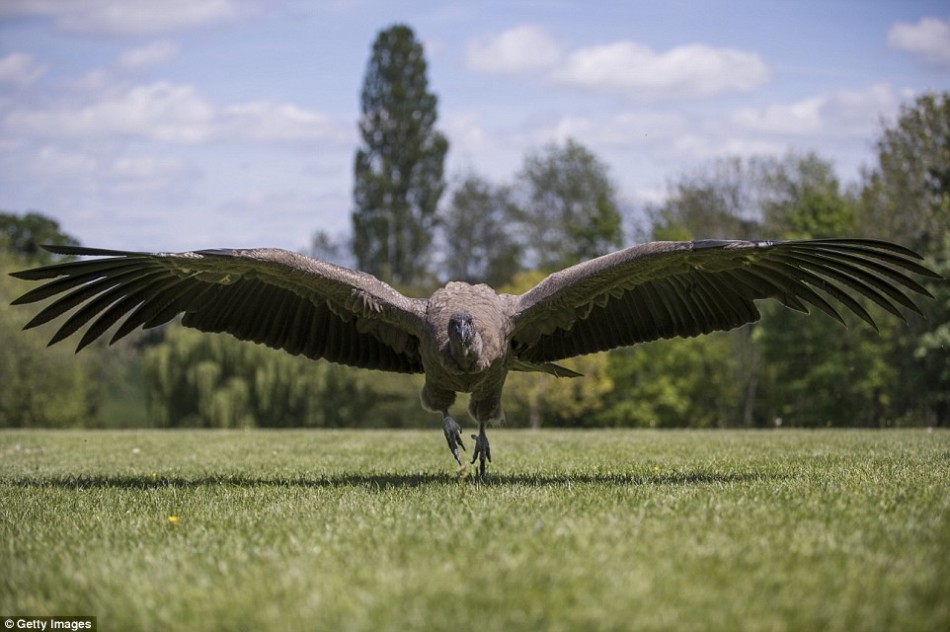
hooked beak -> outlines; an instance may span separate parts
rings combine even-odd
[[[467,346],[475,339],[475,330],[473,322],[470,317],[461,318],[453,318],[450,322],[449,332],[450,330],[450,336],[461,342]]]

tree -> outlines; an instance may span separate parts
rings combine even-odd
[[[180,326],[170,326],[162,342],[144,350],[144,366],[149,414],[153,424],[159,427],[394,427],[425,424],[432,420],[419,415],[417,394],[421,388],[419,376],[372,372],[291,355],[262,345],[245,342],[224,334],[210,334]]]
[[[936,254],[942,251],[942,237],[950,224],[950,92],[921,94],[912,104],[903,106],[896,122],[885,128],[876,143],[877,164],[865,174],[861,213],[862,225],[876,236],[898,240],[924,254]]]
[[[527,156],[518,178],[525,195],[520,217],[526,247],[532,266],[545,271],[553,271],[610,252],[623,244],[622,217],[617,208],[614,185],[609,179],[606,165],[581,144],[569,139],[564,146],[550,145],[538,153]]]
[[[444,257],[443,268],[448,279],[475,283],[484,282],[496,288],[508,282],[521,267],[521,250],[512,233],[511,225],[515,215],[509,189],[505,187],[496,187],[475,175],[468,175],[454,191],[441,223],[443,234]]]
[[[876,144],[878,163],[866,172],[858,212],[860,227],[870,235],[897,241],[925,255],[932,270],[946,271],[950,249],[946,240],[947,228],[950,224],[950,92],[922,94],[914,102],[903,107],[897,120],[884,128]],[[945,338],[948,313],[948,281],[944,279],[925,284],[937,300],[923,302],[924,319],[911,318],[906,326],[895,328],[889,340],[886,360],[900,378],[899,387],[889,391],[894,413],[904,412],[909,423],[922,420],[929,424],[944,425],[950,422],[950,372],[950,347],[938,342]]]
[[[144,356],[149,411],[153,421],[158,427],[280,427],[352,425],[371,407],[360,383],[360,374],[343,367],[289,355],[284,352],[241,341],[223,334],[209,334],[179,326],[172,326],[162,342],[147,349]]]
[[[435,129],[437,97],[429,91],[423,49],[410,28],[402,25],[395,25],[380,33],[374,43],[361,94],[361,118],[359,126],[362,143],[356,154],[354,173],[353,251],[359,267],[388,281],[406,285],[415,283],[425,277],[436,220],[436,209],[444,189],[443,168],[449,141]]]
[[[62,231],[56,220],[40,213],[33,211],[20,215],[0,211],[0,253],[7,252],[29,260],[32,263],[48,263],[54,256],[39,247],[44,244],[63,245],[79,245],[78,240]]]
[[[57,220],[33,210],[22,215],[0,212],[0,385],[0,427],[73,427],[98,425],[97,413],[117,382],[111,372],[112,367],[125,363],[125,358],[107,364],[102,353],[102,345],[95,345],[80,360],[66,345],[47,349],[48,329],[22,330],[32,315],[27,309],[9,305],[12,299],[30,289],[29,284],[9,276],[12,271],[33,265],[51,263],[57,256],[42,250],[39,246],[45,244],[78,245],[78,240],[62,231]]]
[[[668,194],[665,203],[647,210],[651,223],[651,239],[748,239],[761,236],[762,211],[763,159],[752,158],[744,160],[738,157],[721,158],[667,184]]]
[[[607,374],[614,384],[613,390],[606,395],[602,410],[594,417],[600,424],[606,426],[672,427],[718,427],[735,425],[739,416],[742,386],[736,376],[737,367],[732,350],[731,335],[713,334],[699,338],[656,341],[611,352]]]
[[[92,424],[102,393],[102,372],[105,360],[95,346],[80,360],[66,344],[47,349],[48,329],[22,331],[32,314],[27,310],[10,304],[10,300],[31,288],[28,283],[11,277],[9,273],[23,268],[23,260],[6,253],[0,253],[0,385],[0,427],[78,427]]]
[[[854,199],[842,191],[832,164],[813,153],[801,154],[789,153],[782,160],[772,159],[765,161],[762,172],[762,184],[765,189],[762,205],[764,229],[767,235],[787,239],[837,237],[853,234],[856,228],[856,211]]]

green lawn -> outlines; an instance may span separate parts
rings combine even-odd
[[[97,615],[100,630],[572,630],[950,630],[950,433],[938,431],[670,431],[496,431],[490,434],[495,462],[485,483],[458,476],[439,429],[428,431],[0,431],[0,614]]]

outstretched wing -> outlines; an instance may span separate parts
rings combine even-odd
[[[359,367],[401,372],[422,372],[418,343],[425,314],[425,301],[408,298],[373,276],[279,249],[217,250],[176,253],[127,252],[67,246],[45,246],[56,254],[101,256],[105,258],[55,264],[14,273],[18,279],[50,281],[17,298],[12,304],[26,304],[58,296],[25,326],[30,329],[73,310],[49,343],[59,342],[91,322],[79,341],[77,352],[125,317],[110,341],[118,340],[138,327],[153,328],[183,314],[182,324],[207,332],[227,332],[240,339],[257,342],[292,353]]]
[[[807,312],[810,304],[844,324],[835,301],[876,328],[874,319],[854,296],[864,296],[902,319],[900,307],[921,313],[905,290],[931,296],[910,274],[940,278],[916,261],[921,258],[911,250],[887,242],[858,239],[829,239],[793,241],[734,241],[652,242],[614,253],[554,273],[525,294],[514,298],[513,347],[518,358],[533,362],[548,362],[588,353],[663,338],[696,336],[718,330],[728,330],[760,319],[754,300],[772,298],[795,310]]]

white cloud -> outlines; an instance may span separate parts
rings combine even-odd
[[[215,113],[213,107],[198,95],[192,86],[159,82],[153,84],[133,87],[118,95],[86,106],[74,107],[63,106],[44,110],[40,109],[20,110],[12,113],[5,119],[5,127],[10,131],[40,136],[90,137],[103,136],[131,136],[166,142],[189,143],[201,142],[209,139]]]
[[[160,82],[121,89],[101,100],[80,106],[66,105],[45,109],[23,109],[11,112],[2,123],[7,135],[63,138],[94,138],[127,137],[176,144],[195,144],[219,141],[303,142],[318,140],[340,143],[351,141],[349,128],[341,126],[322,113],[306,110],[295,105],[261,101],[219,107],[205,100],[193,86]]]
[[[465,58],[466,65],[471,69],[484,72],[506,74],[547,71],[547,77],[553,84],[610,93],[618,93],[634,100],[644,102],[675,99],[699,99],[735,92],[748,92],[765,83],[770,77],[769,68],[758,54],[729,48],[717,48],[698,43],[679,46],[664,52],[657,52],[637,42],[624,41],[576,49],[567,54],[546,30],[535,26],[520,26],[505,31],[494,37],[469,42]]]
[[[950,21],[927,17],[914,24],[899,22],[892,26],[888,33],[887,40],[888,46],[895,50],[912,54],[925,62],[950,68]]]
[[[128,69],[139,69],[154,66],[165,62],[177,56],[181,50],[177,43],[165,40],[160,40],[122,53],[119,58],[119,66]]]
[[[581,88],[621,94],[637,101],[650,101],[676,99],[698,99],[734,92],[749,92],[769,80],[770,72],[764,61],[756,54],[728,48],[715,48],[702,44],[693,44],[676,47],[661,54],[636,42],[622,41],[577,50],[571,53],[565,64],[551,74],[554,83]]]
[[[554,38],[542,28],[527,25],[509,29],[494,37],[471,42],[468,46],[465,59],[467,66],[471,69],[484,72],[509,74],[548,68],[555,64],[561,56],[560,48]]]
[[[345,142],[351,141],[350,125],[341,131],[341,127],[327,116],[319,112],[309,111],[292,104],[257,101],[227,107],[222,110],[220,119],[219,136],[264,141],[310,141],[324,139]]]
[[[152,0],[5,0],[0,5],[0,18],[19,16],[43,16],[51,19],[56,27],[64,30],[89,34],[128,35],[137,35],[186,29],[234,20],[250,13],[247,3],[236,0],[163,0],[159,3]]]
[[[787,104],[772,105],[762,108],[743,108],[736,111],[733,116],[733,121],[744,128],[755,131],[780,134],[814,134],[823,132],[822,109],[828,99],[827,97],[814,97]]]
[[[732,115],[733,122],[744,129],[761,133],[800,136],[832,136],[867,137],[873,134],[875,127],[883,116],[891,114],[898,106],[901,97],[887,84],[876,84],[861,90],[842,90],[801,100],[788,104],[776,104],[761,108],[741,108]]]
[[[27,85],[32,83],[45,73],[46,69],[45,65],[39,63],[32,55],[24,53],[12,53],[0,58],[0,83],[5,83],[17,85]]]

